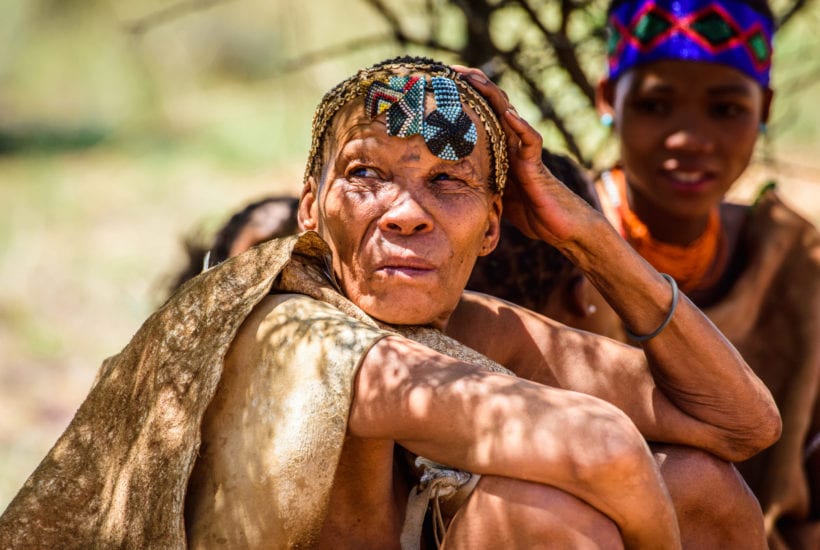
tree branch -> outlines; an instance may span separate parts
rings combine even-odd
[[[535,26],[544,36],[548,43],[552,47],[559,62],[569,76],[571,80],[585,96],[592,106],[595,101],[595,90],[580,65],[574,47],[568,37],[564,34],[551,31],[543,24],[535,11],[529,4],[527,0],[517,0],[517,4],[523,9]]]
[[[777,28],[781,28],[795,15],[806,6],[807,0],[795,0],[794,2],[784,14],[778,18],[777,23],[776,21]]]
[[[572,133],[567,127],[563,119],[558,113],[551,102],[541,88],[526,72],[523,66],[520,65],[515,54],[516,49],[511,52],[501,54],[512,71],[521,78],[527,88],[531,100],[541,113],[543,118],[552,122],[562,137],[570,153],[580,162],[585,166],[589,166],[589,160],[585,158],[579,146]]]
[[[227,3],[232,0],[183,0],[179,2],[171,5],[135,20],[124,25],[126,31],[134,35],[142,35],[155,27],[192,13],[208,9],[221,4]]]
[[[394,13],[380,0],[365,0],[365,2],[378,12],[387,23],[390,28],[392,29],[394,37],[399,43],[403,45],[408,41],[407,36],[403,30],[400,22],[398,16]]]
[[[395,37],[391,32],[381,34],[357,38],[351,40],[340,44],[330,46],[306,53],[286,61],[280,70],[284,73],[296,71],[334,58],[341,57],[350,53],[368,48],[385,44],[392,41]]]

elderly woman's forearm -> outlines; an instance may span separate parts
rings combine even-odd
[[[650,371],[659,390],[686,414],[715,427],[726,435],[726,446],[719,454],[724,458],[735,460],[744,459],[770,445],[779,437],[781,427],[779,413],[770,393],[733,346],[686,296],[681,295],[668,325],[655,337],[641,344],[645,351]],[[583,269],[634,333],[642,334],[651,332],[670,312],[672,290],[669,283],[662,277],[610,229],[597,237],[579,256]]]

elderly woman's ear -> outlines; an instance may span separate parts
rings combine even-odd
[[[484,236],[484,240],[478,256],[485,256],[491,253],[497,246],[500,239],[501,227],[502,200],[500,194],[493,196],[493,205],[489,215],[487,229]]]
[[[313,177],[311,176],[305,180],[301,194],[298,215],[298,221],[300,229],[304,231],[309,230],[317,230],[318,226],[318,202],[317,198],[318,190],[318,186]]]

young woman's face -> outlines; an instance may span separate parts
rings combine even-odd
[[[620,140],[621,158],[630,187],[643,201],[672,216],[681,218],[702,217],[720,200],[748,165],[758,135],[760,123],[767,119],[771,92],[741,72],[727,66],[700,62],[665,60],[637,67],[624,74],[617,82],[603,84],[603,107],[614,115],[614,130]]]

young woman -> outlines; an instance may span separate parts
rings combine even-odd
[[[620,164],[602,175],[596,186],[607,217],[640,254],[659,271],[671,274],[685,293],[698,304],[733,343],[773,393],[782,413],[784,431],[778,444],[738,466],[763,506],[771,547],[820,548],[820,306],[820,236],[815,228],[782,202],[773,186],[765,186],[752,206],[725,202],[725,195],[748,165],[760,130],[765,129],[773,94],[769,85],[774,19],[764,0],[615,0],[610,7],[608,20],[610,31],[609,74],[598,87],[598,107],[604,123],[610,124],[620,143]]]

